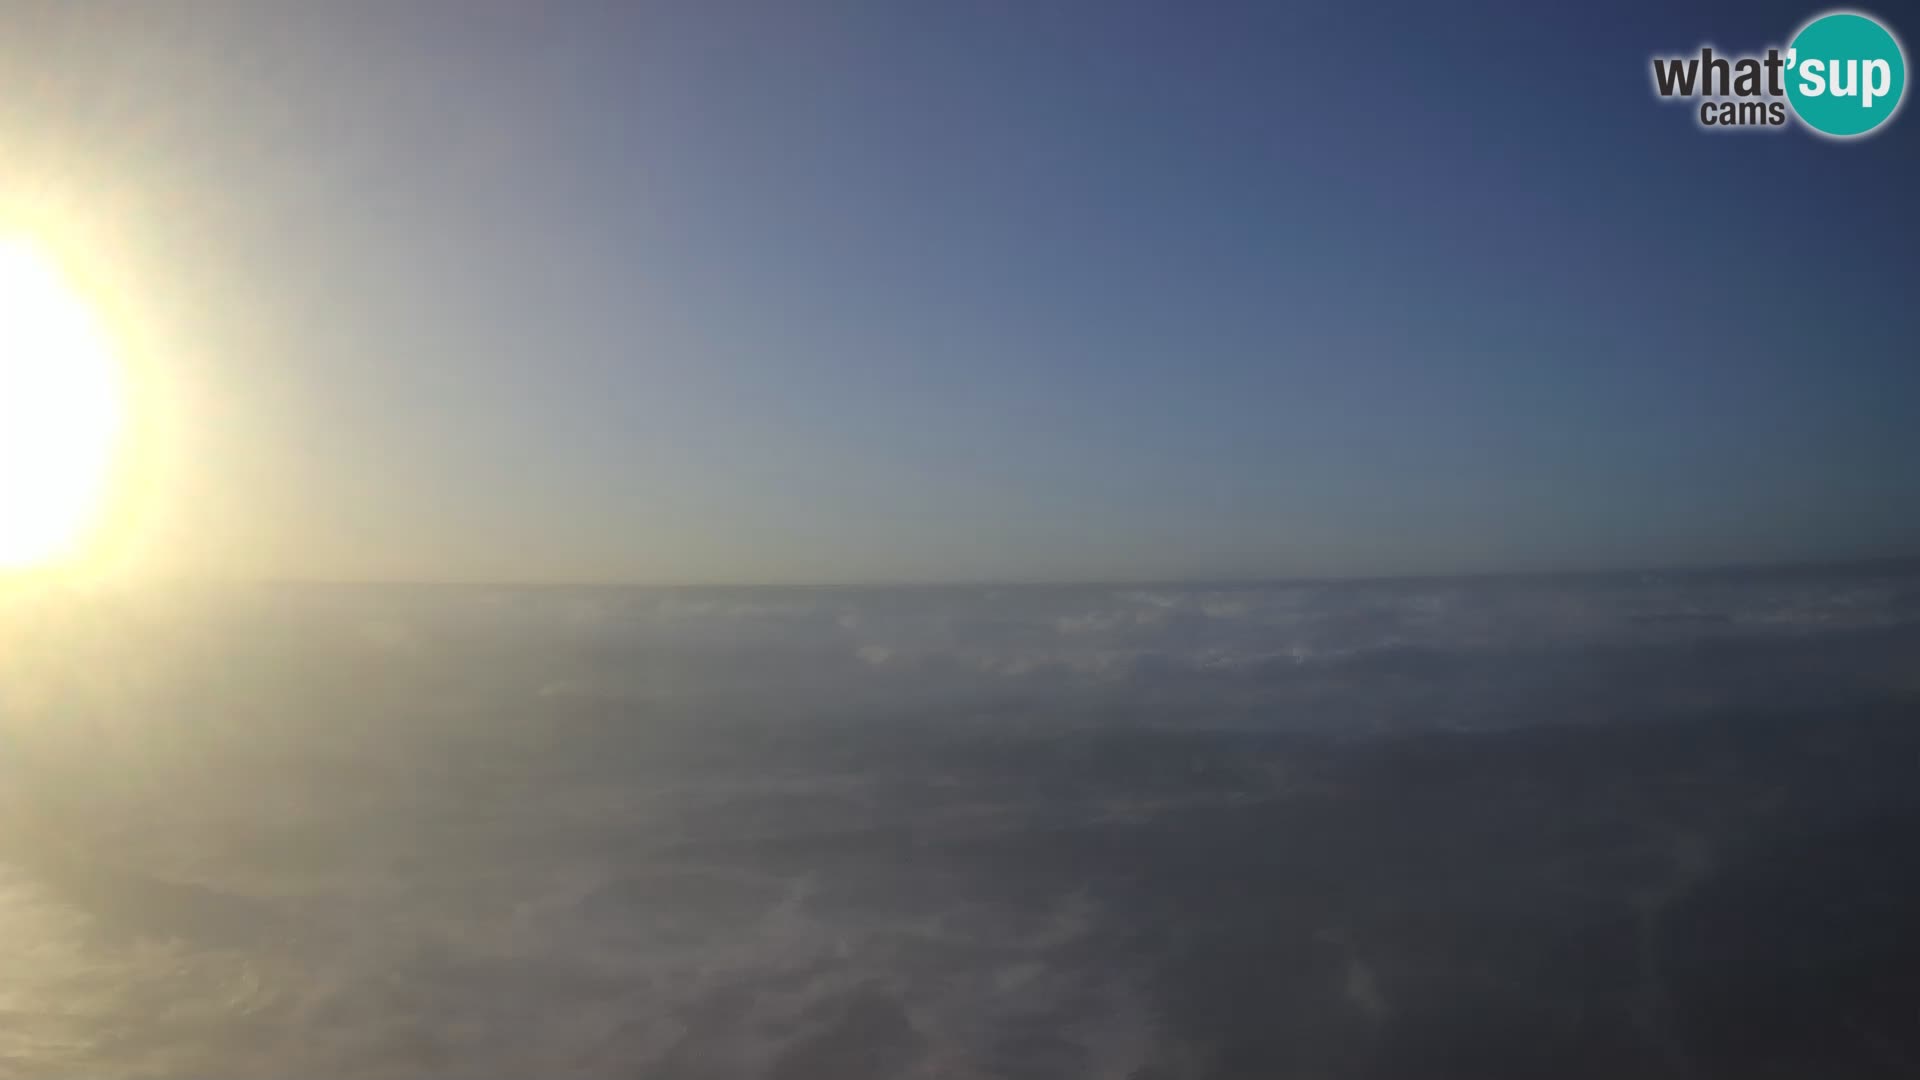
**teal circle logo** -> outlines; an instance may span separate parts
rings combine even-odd
[[[1787,97],[1800,120],[1819,133],[1840,138],[1864,135],[1884,123],[1898,110],[1905,86],[1905,60],[1900,44],[1887,29],[1871,17],[1851,12],[1837,12],[1818,17],[1806,25],[1790,43],[1787,59]]]

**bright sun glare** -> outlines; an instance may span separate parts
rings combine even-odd
[[[75,552],[100,507],[122,421],[121,371],[107,337],[86,302],[54,265],[31,247],[0,239],[0,572],[50,564]]]

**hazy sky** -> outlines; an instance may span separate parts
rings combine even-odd
[[[0,216],[31,223],[86,266],[137,332],[136,358],[165,401],[165,473],[146,549],[165,572],[314,577],[777,581],[1176,578],[1551,568],[1920,552],[1919,116],[1909,106],[1883,135],[1846,145],[1789,132],[1713,136],[1650,94],[1650,54],[1780,44],[1817,8],[1774,4],[1431,4],[828,3],[0,3]]]

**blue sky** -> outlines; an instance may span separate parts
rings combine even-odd
[[[1839,145],[1798,132],[1711,134],[1650,94],[1648,57],[1712,44],[1733,52],[1780,44],[1816,9],[1780,5],[727,3],[351,4],[9,5],[4,62],[31,89],[0,108],[5,204],[87,231],[150,327],[147,362],[175,382],[177,472],[160,562],[173,570],[287,577],[781,582],[1193,578],[1522,570],[1890,555],[1920,552],[1920,306],[1915,306],[1916,122],[1910,108],[1876,138]]]

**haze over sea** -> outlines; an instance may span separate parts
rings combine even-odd
[[[1822,569],[1201,586],[716,589],[256,586],[5,597],[0,606],[0,708],[6,812],[0,819],[0,1076],[1097,1077],[1909,1076],[1920,1059],[1920,859],[1920,567],[1883,564]]]

